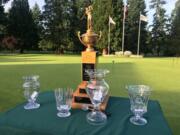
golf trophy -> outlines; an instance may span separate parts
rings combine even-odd
[[[82,51],[82,67],[81,71],[82,75],[82,82],[81,82],[76,90],[73,95],[72,108],[78,108],[83,109],[91,108],[93,109],[92,103],[86,91],[87,85],[90,79],[90,76],[89,76],[87,71],[90,70],[96,70],[97,57],[97,53],[93,48],[96,44],[101,38],[101,31],[99,35],[94,32],[93,30],[93,26],[92,13],[93,8],[94,7],[91,6],[87,7],[85,13],[87,16],[87,32],[81,35],[79,31],[78,34],[78,35],[80,42],[86,47],[86,51]],[[105,110],[108,100],[109,96],[107,95],[104,100],[100,107],[101,110]]]

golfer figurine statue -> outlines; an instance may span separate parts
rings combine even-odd
[[[87,22],[87,29],[92,29],[92,12],[93,8],[94,7],[90,6],[86,8]]]
[[[80,41],[83,45],[87,47],[86,50],[87,51],[89,52],[94,51],[93,46],[95,46],[95,44],[96,44],[99,39],[100,41],[101,36],[101,32],[100,31],[100,35],[96,34],[93,30],[93,23],[92,14],[93,8],[92,6],[88,6],[85,10],[85,14],[87,15],[87,30],[85,34],[80,35],[80,32],[78,32],[78,36]]]

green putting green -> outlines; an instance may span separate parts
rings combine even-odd
[[[151,86],[153,91],[152,92],[151,99],[159,101],[162,107],[164,114],[168,121],[170,126],[173,131],[175,135],[180,135],[180,123],[179,125],[180,117],[180,58],[131,58],[109,57],[98,57],[98,68],[105,68],[110,70],[110,74],[108,74],[106,79],[110,86],[110,94],[113,96],[128,96],[126,91],[125,86],[129,84],[145,84]],[[52,90],[59,87],[71,87],[75,89],[81,81],[81,57],[77,55],[66,55],[62,56],[56,55],[49,55],[29,54],[24,55],[0,55],[0,111],[2,112],[7,110],[24,101],[23,95],[22,84],[22,76],[34,74],[40,75],[41,91]]]

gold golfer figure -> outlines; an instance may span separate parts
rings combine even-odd
[[[92,13],[93,7],[91,6],[89,6],[85,8],[85,15],[87,15],[87,29],[86,33],[85,33],[81,35],[79,30],[78,35],[78,37],[80,41],[83,45],[87,47],[86,50],[86,51],[90,52],[94,51],[94,48],[93,48],[95,45],[101,38],[102,33],[100,31],[100,35],[96,34],[93,30],[93,20]]]
[[[86,8],[86,12],[85,12],[87,16],[87,29],[92,29],[92,24],[93,26],[92,21],[92,12],[93,8],[94,7],[90,6]]]

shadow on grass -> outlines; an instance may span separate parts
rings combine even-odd
[[[7,64],[10,64],[12,62],[25,62],[23,63],[30,62],[48,62],[53,61],[55,60],[50,60],[36,59],[19,59],[13,60],[15,59],[11,59],[5,58],[7,59],[3,60],[1,58],[0,63],[3,62]]]
[[[42,54],[15,54],[17,53],[12,54],[14,53],[10,54],[11,53],[6,54],[0,53],[0,56],[7,57],[5,56],[10,56],[23,57],[30,57],[43,56]],[[47,53],[46,55],[48,55]],[[51,55],[52,55],[52,54],[51,53]]]
[[[75,57],[78,56],[79,58],[80,54],[57,54],[53,53],[47,54],[40,54],[42,53],[36,54],[1,54],[0,52],[0,56],[4,57],[13,56],[18,57],[16,58],[20,57],[19,58],[23,57],[27,58],[25,57],[39,57],[43,56],[41,57],[46,56],[58,56],[69,57],[73,57],[71,56]]]

